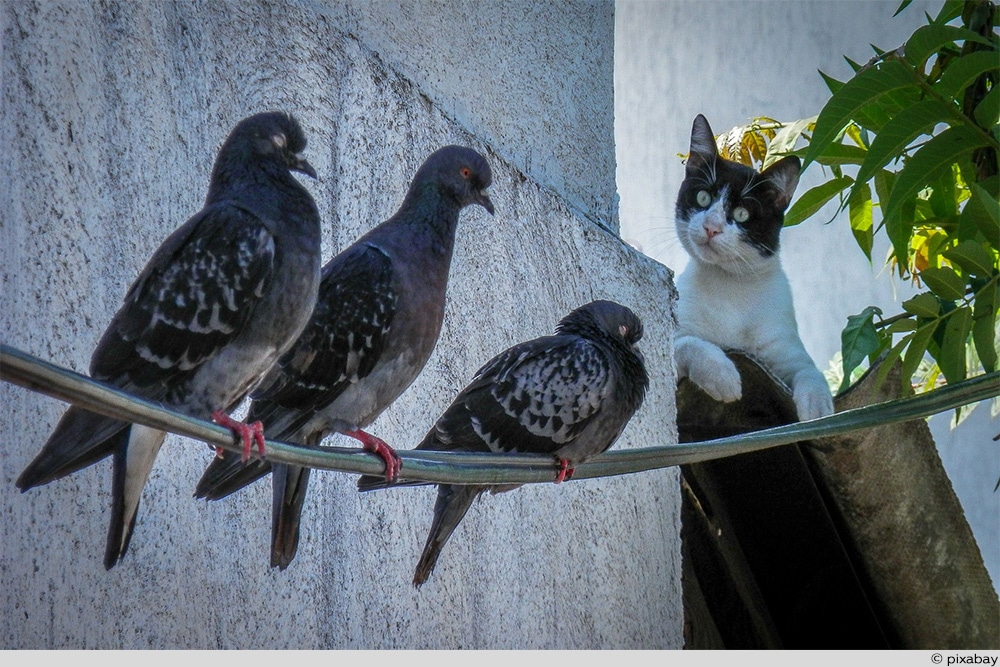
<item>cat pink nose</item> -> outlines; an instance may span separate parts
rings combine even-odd
[[[710,239],[722,233],[722,229],[717,227],[705,225],[704,228],[707,238]]]

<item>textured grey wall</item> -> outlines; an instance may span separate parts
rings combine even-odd
[[[937,0],[918,0],[894,18],[899,0],[618,0],[616,7],[616,142],[622,237],[639,245],[648,255],[680,273],[688,259],[674,232],[674,205],[684,169],[677,155],[688,151],[692,121],[697,113],[705,114],[717,135],[762,114],[785,122],[816,115],[830,96],[817,70],[844,81],[852,75],[843,55],[864,63],[873,53],[869,44],[888,50],[900,46],[916,27],[925,23],[924,12],[936,15],[944,2]],[[882,268],[888,244],[877,244],[870,265],[852,238],[846,213],[829,225],[836,206],[831,204],[802,224],[782,232],[782,261],[791,283],[803,342],[822,371],[840,346],[840,334],[847,317],[872,304],[881,307],[887,316],[901,312],[900,303],[913,293]],[[990,414],[990,402],[984,402],[954,432],[948,427],[952,414],[935,415],[930,423],[940,454],[978,541],[995,586],[1000,589],[1000,494],[992,492],[1000,469],[1000,450],[992,439],[1000,430],[1000,416]],[[797,190],[799,195],[823,180],[816,163],[806,170]]]
[[[613,140],[614,104],[610,92],[614,80],[613,0],[515,0],[463,2],[419,0],[352,0],[322,3],[323,9],[433,98],[443,110],[493,146],[513,164],[545,188],[553,190],[579,214],[611,230],[618,231],[618,198],[614,181],[615,157]]]
[[[517,164],[473,126],[495,122],[509,110],[498,100],[466,124],[442,111],[448,105],[394,70],[336,20],[340,10],[312,3],[152,3],[4,2],[0,14],[2,37],[0,116],[7,140],[0,159],[0,325],[3,342],[61,365],[86,372],[90,353],[137,272],[163,238],[201,205],[215,151],[238,118],[276,107],[296,112],[309,136],[308,156],[321,178],[309,183],[325,222],[324,260],[394,211],[415,168],[429,152],[446,143],[463,143],[483,150],[493,164],[495,218],[477,210],[462,213],[442,338],[423,375],[370,429],[399,448],[411,448],[483,361],[513,342],[548,333],[563,314],[592,298],[614,298],[634,308],[647,324],[643,345],[653,380],[646,402],[617,446],[630,447],[676,442],[671,352],[673,292],[670,273],[578,214],[572,198]],[[532,485],[476,504],[447,547],[431,580],[418,592],[408,584],[430,521],[434,492],[430,487],[357,495],[352,475],[317,473],[306,507],[298,558],[283,574],[267,568],[271,487],[267,480],[216,504],[193,500],[193,487],[212,454],[202,443],[170,436],[147,485],[130,554],[110,573],[100,565],[109,513],[110,466],[108,462],[22,495],[12,482],[45,440],[66,405],[21,388],[0,382],[0,533],[0,648],[679,648],[682,642],[678,479],[674,469],[556,485]],[[526,22],[491,55],[512,86],[534,65],[533,14],[510,3],[508,19]],[[565,138],[525,129],[536,152],[556,155]],[[575,123],[564,108],[535,98],[539,113]],[[571,58],[551,63],[553,81],[575,77]],[[594,29],[581,9],[564,30]],[[599,164],[593,172],[606,190],[614,175]],[[611,91],[595,80],[591,94],[609,104]],[[567,172],[566,187],[583,188],[588,178]],[[610,48],[612,26],[608,15],[601,48]],[[590,158],[583,145],[570,151],[574,159]],[[531,87],[510,92],[531,98]]]

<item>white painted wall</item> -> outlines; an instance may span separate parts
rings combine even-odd
[[[902,44],[915,28],[924,23],[924,11],[936,16],[942,2],[916,2],[893,19],[898,0],[616,0],[615,128],[622,237],[680,274],[688,260],[674,233],[674,203],[684,170],[678,155],[688,152],[691,124],[697,113],[705,114],[717,135],[760,115],[788,121],[816,115],[830,95],[817,70],[844,81],[852,75],[843,55],[863,63],[873,54],[870,43],[888,51]],[[886,246],[875,249],[871,267],[851,236],[845,215],[827,225],[835,209],[828,207],[809,220],[782,233],[782,262],[792,284],[800,330],[806,347],[822,370],[840,347],[840,333],[848,317],[869,305],[879,305],[888,316],[901,311],[899,303],[913,292],[883,271]],[[930,421],[941,455],[974,532],[995,585],[1000,586],[1000,494],[992,492],[1000,472],[1000,447],[990,439],[1000,432],[1000,419],[991,416],[985,403],[957,431],[949,431],[950,414],[936,416]],[[823,181],[814,164],[803,175],[798,194]]]
[[[610,53],[614,27],[608,7],[585,2],[561,3],[566,10],[542,22],[531,1],[481,5],[484,22],[435,33],[435,64],[420,60],[428,43],[424,24],[386,5],[384,21],[375,9],[310,2],[0,2],[0,119],[6,142],[0,154],[0,341],[84,373],[92,350],[132,280],[162,239],[201,206],[214,154],[235,121],[257,111],[281,107],[297,114],[310,138],[306,153],[321,179],[309,183],[324,220],[324,260],[395,210],[416,167],[431,150],[450,142],[483,150],[493,165],[496,217],[472,209],[461,216],[442,337],[422,376],[370,429],[399,448],[412,447],[481,363],[514,342],[549,333],[562,314],[593,298],[613,298],[633,307],[647,324],[643,347],[653,380],[646,402],[617,445],[624,448],[676,442],[671,359],[673,289],[669,272],[588,220],[573,192],[613,192],[612,142],[610,77],[591,76],[596,51]],[[477,503],[453,537],[431,578],[418,592],[409,583],[429,525],[435,490],[424,488],[359,495],[352,476],[329,472],[313,476],[297,559],[285,573],[269,570],[270,483],[261,482],[220,503],[195,502],[192,489],[213,453],[201,443],[170,436],[147,484],[129,555],[109,573],[101,564],[108,518],[110,467],[108,461],[23,495],[12,484],[64,411],[64,403],[0,381],[0,648],[160,649],[672,648],[682,646],[678,477],[675,469],[559,485],[534,485]],[[428,16],[469,12],[466,3],[426,1]],[[562,128],[576,126],[578,113],[591,119],[586,139],[568,141]],[[466,68],[467,78],[432,80],[448,64]],[[380,59],[369,33],[395,49]],[[475,28],[483,46],[471,49],[465,30]],[[531,145],[531,165],[516,149]],[[587,90],[559,91],[567,81]]]

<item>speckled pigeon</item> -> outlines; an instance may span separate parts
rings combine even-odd
[[[294,347],[283,357],[253,397],[249,419],[261,419],[274,439],[313,446],[334,431],[360,440],[365,448],[378,454],[386,463],[386,478],[395,479],[399,465],[398,455],[382,441],[362,431],[408,387],[423,368],[436,343],[443,320],[447,282],[460,210],[477,203],[493,214],[493,206],[485,191],[493,179],[486,159],[470,148],[448,146],[431,154],[417,172],[399,210],[325,265],[317,306],[310,323]],[[271,566],[285,569],[294,557],[298,546],[300,517],[311,469],[256,460],[243,466],[238,456],[226,452],[210,464],[196,488],[195,497],[218,500],[272,471],[273,492]]]
[[[418,450],[445,451],[540,453],[553,455],[557,461],[556,484],[570,478],[574,466],[608,449],[617,439],[644,399],[648,383],[643,356],[635,346],[644,330],[638,317],[629,309],[614,302],[599,300],[576,309],[559,322],[555,334],[515,345],[485,364],[417,446]],[[440,485],[430,532],[414,575],[413,584],[419,588],[431,574],[442,548],[477,496],[488,490],[494,493],[512,490],[519,485]],[[360,491],[393,486],[373,476],[362,476],[357,483]]]
[[[284,112],[268,112],[239,121],[222,146],[215,162],[204,207],[163,242],[136,280],[91,357],[90,376],[129,392],[164,404],[196,418],[211,418],[232,428],[243,440],[245,457],[253,438],[261,449],[263,439],[262,429],[232,420],[228,415],[293,343],[312,314],[320,279],[321,249],[319,210],[309,193],[289,172],[297,171],[316,178],[315,171],[301,155],[307,140],[297,120]],[[125,556],[134,527],[141,493],[166,434],[156,429],[109,418],[73,406],[66,412],[36,458],[23,471],[15,484],[23,491],[50,482],[84,468],[108,456],[113,456],[113,501],[104,564],[108,570]]]

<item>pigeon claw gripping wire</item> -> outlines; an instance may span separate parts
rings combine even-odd
[[[571,479],[575,469],[569,466],[569,461],[565,459],[558,459],[558,470],[555,478],[554,483],[558,484]]]
[[[246,424],[233,419],[222,411],[216,410],[211,415],[212,420],[216,423],[232,430],[241,439],[243,447],[242,462],[246,463],[249,459],[253,442],[257,445],[259,455],[262,459],[265,454],[265,440],[262,422],[258,421]],[[223,449],[216,447],[217,455],[221,458]]]
[[[367,433],[360,429],[346,432],[344,434],[361,442],[365,450],[373,453],[381,458],[385,463],[386,468],[385,473],[386,481],[391,483],[396,481],[400,470],[401,462],[400,458],[393,448],[379,438]]]

